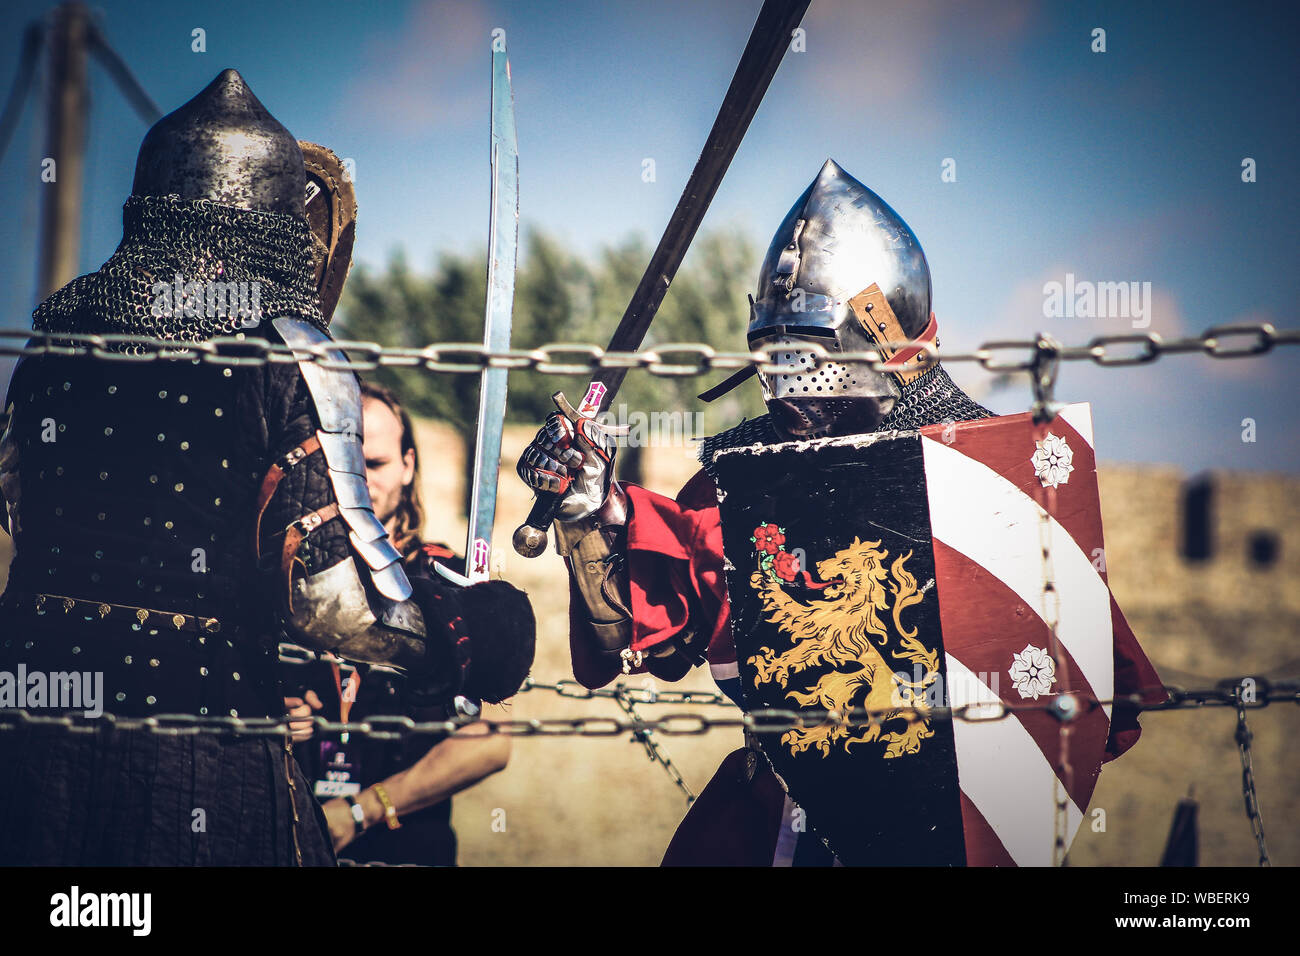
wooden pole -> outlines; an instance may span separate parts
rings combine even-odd
[[[81,199],[84,171],[88,102],[87,61],[88,11],[81,3],[69,2],[55,9],[48,38],[47,147],[41,170],[41,180],[43,188],[38,285],[41,300],[78,275],[81,221]]]

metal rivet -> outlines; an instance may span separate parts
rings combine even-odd
[[[199,671],[201,676],[208,676],[208,669],[204,666],[205,667],[200,667]]]
[[[214,415],[217,417],[223,417],[223,410],[219,407],[214,409]]]
[[[96,550],[94,553],[94,557],[97,559],[103,559],[103,550]]]
[[[155,474],[149,476],[150,483],[156,484],[158,481],[158,476]]]
[[[129,664],[133,663],[133,659],[131,655],[126,655],[124,658],[124,663]]]
[[[152,705],[156,703],[156,698],[151,695],[146,698],[146,702],[148,705]]]
[[[173,521],[166,521],[163,526],[168,530],[173,530]]]
[[[100,480],[106,480],[108,476],[107,471],[100,471],[99,476]]]
[[[113,432],[112,427],[105,427],[104,432],[105,436],[111,436]]]
[[[62,516],[63,510],[61,506],[55,508],[55,514],[58,516]]]
[[[240,680],[240,676],[238,672],[233,672],[232,675],[232,679],[236,681]]]
[[[222,502],[222,499],[218,497],[218,498],[214,499],[214,504],[217,506],[221,506]]]
[[[159,667],[159,659],[150,659],[149,664],[152,667]]]
[[[60,466],[56,468],[56,475],[62,476],[63,472],[63,468]]]
[[[108,394],[115,394],[117,390],[117,386],[111,384],[107,389]]]
[[[184,404],[188,402],[188,396],[183,394],[178,398],[179,403]]]
[[[190,446],[188,441],[182,441],[179,447],[183,450],[188,450]]]
[[[102,521],[106,519],[106,513],[100,512],[97,516],[98,520]]]
[[[229,461],[226,459],[221,459],[221,466],[224,470],[229,468]]]
[[[143,523],[145,526],[149,526],[152,524],[152,520],[149,516],[143,519]]]
[[[78,646],[72,646],[71,651],[74,655],[81,653],[81,648]]]
[[[184,489],[184,484],[179,482],[174,485],[174,491],[178,492],[182,492]]]
[[[223,377],[232,377],[232,370],[228,368],[223,369]]]
[[[63,390],[66,391],[70,390],[71,384],[70,386],[70,382],[65,381],[63,384]]]
[[[208,709],[205,705],[204,707],[200,707],[199,713],[202,715],[206,715],[208,713]]]
[[[120,702],[125,700],[126,696],[124,692],[120,692],[115,695],[115,699]]]
[[[160,432],[157,436],[157,441],[161,442],[165,441],[165,434]]]
[[[166,397],[167,393],[165,390],[160,390],[158,393],[158,398],[163,399]]]

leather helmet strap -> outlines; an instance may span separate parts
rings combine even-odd
[[[848,302],[852,313],[885,361],[883,370],[894,377],[900,385],[909,384],[930,368],[933,364],[922,346],[906,345],[910,340],[877,284],[873,283]],[[937,341],[937,322],[932,315],[928,326],[914,341],[925,343]]]

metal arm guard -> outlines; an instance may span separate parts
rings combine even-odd
[[[314,439],[323,455],[335,501],[295,522],[303,538],[334,516],[341,518],[348,529],[349,555],[323,569],[303,567],[307,574],[294,574],[292,556],[285,571],[290,594],[287,625],[309,644],[360,662],[390,664],[419,671],[427,661],[425,621],[397,552],[373,511],[366,483],[361,437],[361,400],[355,377],[349,370],[328,369],[308,358],[298,362],[321,424]],[[330,338],[302,320],[281,318],[272,323],[286,343],[297,350],[316,350]],[[300,448],[290,453],[284,467],[293,467],[308,455]],[[326,349],[324,353],[330,360],[346,361],[340,349]]]
[[[629,576],[626,559],[627,500],[618,482],[614,481],[605,502],[599,510],[586,518],[555,522],[557,552],[565,558],[572,578],[585,605],[587,618],[595,638],[599,655],[620,657],[631,644],[633,634]]]

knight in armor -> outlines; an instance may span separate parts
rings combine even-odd
[[[329,320],[350,256],[351,230],[334,215],[316,235],[308,222],[309,170],[297,141],[261,104],[237,72],[226,69],[196,97],[155,124],[141,145],[120,246],[99,271],[76,279],[41,303],[33,318],[36,333],[107,335],[97,355],[29,354],[15,368],[6,399],[8,425],[0,444],[0,488],[16,552],[0,607],[0,672],[33,675],[80,675],[102,681],[101,711],[127,717],[186,714],[200,718],[280,718],[286,696],[278,678],[278,636],[358,662],[381,664],[404,671],[411,696],[430,706],[462,697],[498,701],[518,687],[532,662],[532,611],[523,593],[499,580],[461,589],[429,577],[408,580],[399,553],[374,513],[366,486],[360,390],[355,374],[310,360],[343,356],[330,345]],[[284,737],[206,732],[176,736],[99,725],[89,734],[22,722],[0,729],[0,762],[9,778],[0,800],[0,863],[59,865],[331,865],[335,860],[320,811]],[[217,336],[242,336],[253,363],[149,359],[145,347],[112,336],[125,333],[199,347]],[[92,711],[89,705],[30,694],[0,704],[41,713]],[[256,361],[268,344],[288,345],[297,361]]]
[[[700,452],[702,467],[673,500],[614,478],[615,440],[596,418],[576,422],[554,412],[518,461],[518,474],[533,489],[564,495],[555,534],[571,575],[571,650],[575,677],[588,687],[600,687],[622,673],[645,672],[672,682],[706,661],[719,688],[744,707],[724,561],[715,454],[725,449],[802,440],[906,432],[930,425],[988,419],[994,415],[965,394],[923,347],[938,341],[927,258],[911,229],[887,203],[829,159],[783,220],[760,267],[757,296],[751,299],[748,345],[774,353],[775,370],[757,372],[768,413],[709,438]],[[751,737],[750,746],[730,755],[683,822],[665,857],[664,864],[829,865],[835,861],[830,849],[790,825],[799,810]],[[1159,684],[1156,676],[1116,608],[1115,653],[1116,694]],[[1140,732],[1135,713],[1116,708],[1105,757],[1112,759],[1134,745]],[[809,346],[832,353],[874,350],[882,356],[883,370],[828,360],[814,364]],[[754,373],[750,367],[702,397],[715,397]],[[906,863],[907,859],[877,859],[882,863]]]

